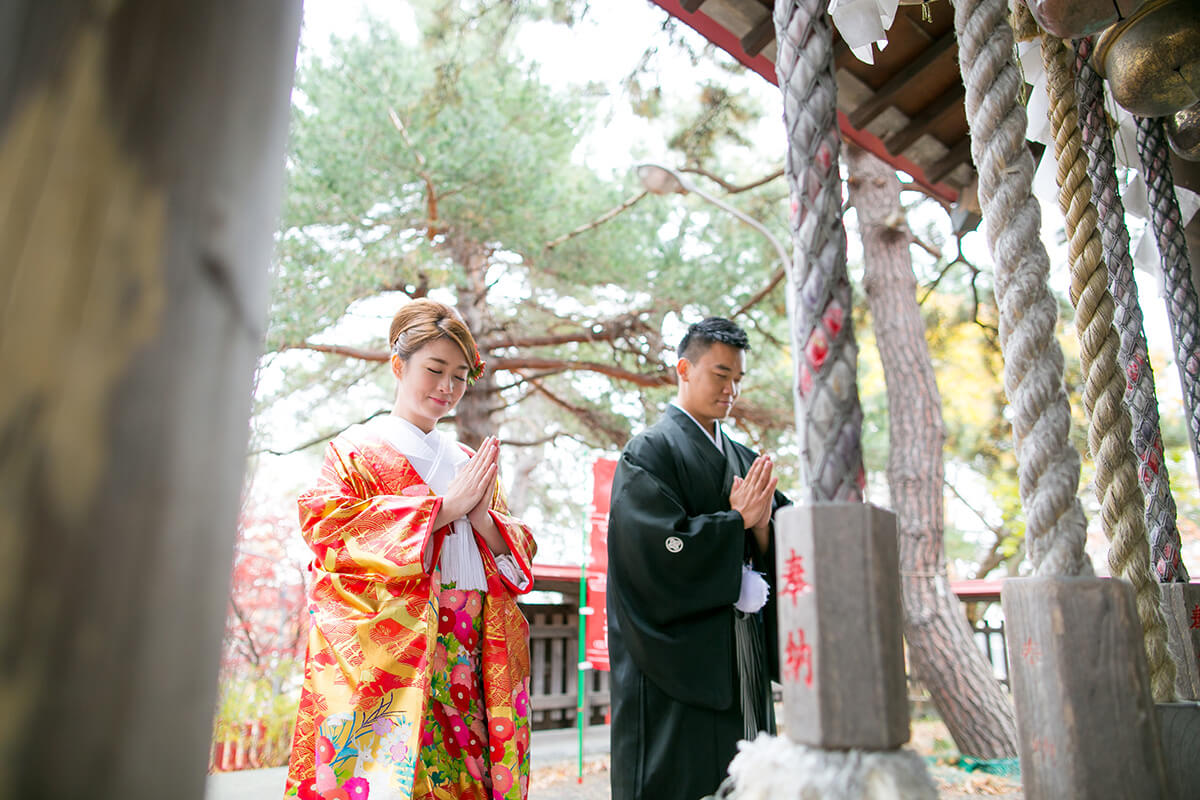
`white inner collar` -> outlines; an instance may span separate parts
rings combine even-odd
[[[715,437],[692,415],[676,401],[673,400],[669,403],[684,413],[687,417],[693,421],[720,453],[724,454],[721,432],[720,422],[714,420]]]

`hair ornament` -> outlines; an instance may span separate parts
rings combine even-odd
[[[478,350],[476,350],[474,363],[468,372],[468,382],[472,384],[481,376],[486,366],[486,362],[480,356]]]

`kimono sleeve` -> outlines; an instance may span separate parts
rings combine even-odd
[[[690,517],[671,481],[673,470],[659,454],[642,448],[624,453],[615,473],[611,505],[608,539],[610,567],[619,572],[623,589],[640,617],[653,626],[663,626],[701,614],[728,610],[738,598],[745,537],[744,521],[739,513],[729,510]]]
[[[355,575],[376,580],[417,578],[429,574],[440,550],[440,539],[432,528],[443,499],[425,492],[412,495],[387,493],[380,484],[361,453],[350,443],[336,441],[329,445],[317,486],[301,494],[298,500],[301,534],[315,555],[317,565],[326,572]]]
[[[703,708],[724,709],[734,702],[733,605],[738,596],[746,535],[742,515],[730,510],[692,515],[683,503],[667,442],[641,439],[630,443],[617,466],[613,487],[608,532],[608,596],[610,644],[617,659],[622,649],[648,679],[676,700]]]

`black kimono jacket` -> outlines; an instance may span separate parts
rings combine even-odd
[[[611,776],[613,800],[693,800],[716,791],[743,735],[733,622],[744,560],[749,556],[772,587],[771,599],[761,613],[771,676],[779,678],[774,600],[774,552],[760,553],[740,514],[731,510],[728,499],[735,474],[743,477],[757,455],[724,436],[722,455],[689,415],[672,405],[656,424],[629,442],[615,471],[608,528],[608,613],[612,708]],[[772,512],[788,500],[777,491]]]

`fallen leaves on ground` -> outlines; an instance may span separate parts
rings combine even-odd
[[[1012,781],[996,776],[984,774],[973,774],[959,780],[950,780],[940,775],[936,777],[940,796],[944,796],[949,792],[952,797],[963,796],[1013,796],[1014,792],[1020,793],[1020,786]]]
[[[577,762],[533,769],[530,776],[529,787],[531,791],[578,777],[579,771]],[[608,758],[585,761],[583,765],[583,774],[588,775],[608,770]]]

